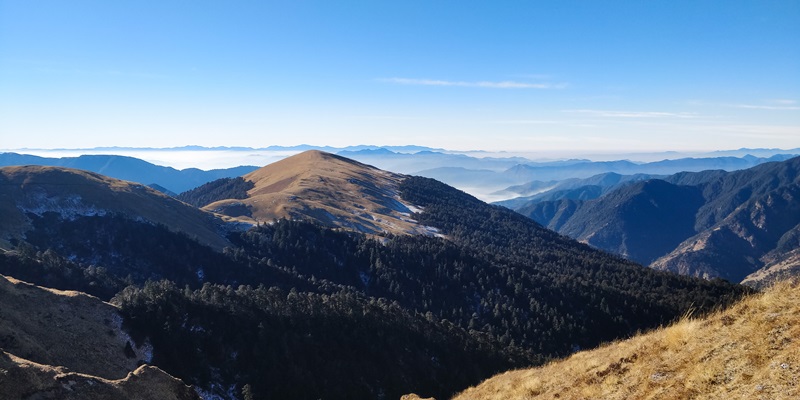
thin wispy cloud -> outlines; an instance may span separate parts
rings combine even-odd
[[[800,106],[786,105],[760,105],[740,104],[732,105],[732,107],[737,108],[748,109],[771,110],[800,110]],[[791,103],[783,103],[786,104],[793,104]]]
[[[743,109],[764,110],[774,110],[795,111],[800,110],[800,105],[796,100],[786,99],[771,99],[762,101],[761,104],[740,103],[736,104],[726,103],[717,103],[694,100],[688,101],[687,104],[693,106],[708,106]]]
[[[503,89],[560,89],[567,86],[563,83],[534,83],[514,81],[457,81],[426,79],[402,78],[384,78],[379,81],[403,85],[431,86],[450,87],[467,87],[480,88]]]
[[[768,102],[776,104],[787,105],[793,105],[798,104],[798,101],[790,99],[770,99],[772,100],[768,100]]]
[[[367,120],[420,120],[424,118],[411,116],[389,115],[352,115],[351,118]]]
[[[606,110],[582,109],[576,109],[572,110],[563,110],[563,112],[584,114],[597,117],[610,118],[678,118],[685,119],[696,118],[699,116],[695,113],[675,112],[645,111],[628,111]]]
[[[498,121],[494,121],[494,123],[499,124],[522,125],[528,125],[549,124],[557,124],[561,121],[551,120],[500,120]]]

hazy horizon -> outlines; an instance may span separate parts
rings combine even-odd
[[[75,157],[82,155],[113,155],[133,157],[158,165],[179,169],[196,168],[205,170],[230,168],[244,165],[263,166],[301,152],[304,149],[294,149],[289,146],[283,149],[253,148],[234,147],[228,148],[209,148],[193,145],[166,148],[132,148],[124,147],[37,149],[30,148],[22,149],[0,149],[0,153],[11,152],[52,158]],[[522,152],[506,151],[494,152],[477,150],[473,151],[460,151],[449,149],[429,149],[446,154],[461,154],[477,158],[521,158],[535,162],[542,162],[575,159],[584,159],[592,161],[609,161],[626,160],[644,163],[669,159],[692,158],[702,158],[728,156],[741,157],[748,154],[758,157],[768,157],[775,154],[800,154],[800,149],[776,149],[756,148],[724,149],[700,152],[661,151],[624,153],[620,152],[597,152],[593,153],[544,151],[540,152]],[[391,148],[395,146],[363,145],[355,145],[329,149],[334,152],[353,148]],[[299,145],[294,147],[326,148],[331,146]],[[414,151],[401,151],[397,153],[414,154]],[[406,144],[401,147],[426,147]]]

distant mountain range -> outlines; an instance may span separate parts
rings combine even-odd
[[[88,153],[100,151],[117,151],[121,152],[136,151],[151,151],[155,152],[164,151],[290,151],[301,152],[309,150],[316,150],[334,153],[345,151],[378,150],[383,149],[400,153],[414,153],[428,151],[461,154],[485,155],[490,154],[511,154],[516,152],[513,151],[452,150],[415,145],[356,145],[340,147],[303,144],[300,145],[288,146],[247,147],[243,146],[217,146],[211,147],[195,145],[178,146],[165,148],[145,147],[130,147],[114,146],[108,147],[45,149],[26,148],[18,149],[4,149],[14,151],[19,150],[24,152],[31,151],[74,151]],[[777,154],[800,153],[800,148],[789,149],[769,148],[741,148],[732,150],[721,150],[706,152],[688,152],[672,151],[650,152],[632,152],[606,155],[606,158],[613,157],[642,160],[655,159],[673,159],[693,157],[700,158],[728,156],[737,157],[752,155],[759,157],[768,157]],[[590,157],[581,156],[585,159]]]
[[[720,277],[738,282],[757,272],[761,279],[770,280],[764,272],[774,265],[783,266],[774,270],[784,275],[789,267],[785,262],[800,246],[800,156],[781,162],[769,162],[749,169],[731,172],[717,170],[680,174],[625,185],[592,200],[568,198],[548,201],[531,200],[527,203],[511,204],[519,212],[554,230],[592,245],[621,255],[654,268],[709,278]]]
[[[363,150],[361,151],[343,151],[338,154],[381,168],[408,174],[423,176],[439,180],[471,193],[486,200],[505,199],[528,195],[529,193],[515,193],[519,186],[538,182],[559,181],[570,179],[585,179],[599,174],[612,173],[623,175],[666,175],[686,171],[693,172],[712,169],[720,169],[728,171],[748,168],[765,162],[786,160],[800,153],[773,154],[768,157],[757,157],[750,155],[739,157],[726,156],[703,158],[683,158],[641,163],[626,160],[614,161],[566,160],[539,162],[517,157],[512,158],[472,157],[460,154],[447,154],[435,152],[423,152],[412,154],[395,153],[387,150]]]
[[[261,150],[266,151],[292,151],[301,152],[309,150],[316,150],[330,152],[384,149],[395,152],[412,153],[423,151],[447,151],[444,149],[413,145],[389,146],[361,145],[348,146],[344,147],[321,146],[302,144],[301,145],[289,146],[250,147],[240,146],[220,146],[210,147],[194,145],[180,146],[164,148],[144,147],[125,147],[117,146],[70,149],[50,149],[50,151],[81,151],[85,152],[104,151],[118,151],[122,152],[135,151],[257,151]],[[41,149],[14,149],[17,150],[43,150]]]
[[[111,177],[141,183],[147,185],[153,184],[170,192],[179,193],[194,188],[210,181],[226,177],[234,177],[243,175],[258,168],[254,166],[242,166],[231,168],[205,171],[194,168],[179,170],[169,167],[159,166],[133,157],[110,155],[82,155],[78,157],[49,158],[13,153],[0,153],[0,167],[5,166],[35,165],[64,167],[84,170],[99,173]]]
[[[190,146],[168,149],[108,148],[86,149],[87,153],[93,151],[145,154],[157,154],[161,152],[196,153],[200,159],[206,153],[241,153],[241,163],[253,162],[251,152],[268,152],[272,160],[307,150],[334,152],[341,156],[393,172],[434,178],[489,201],[536,195],[537,193],[518,190],[521,186],[550,181],[562,181],[568,179],[585,179],[598,174],[613,173],[624,175],[663,175],[686,171],[698,171],[710,169],[736,170],[750,167],[765,162],[783,160],[800,153],[800,148],[779,153],[772,149],[754,150],[757,154],[769,154],[769,157],[757,157],[750,155],[671,159],[647,163],[628,161],[592,161],[584,159],[537,161],[525,158],[479,152],[455,152],[418,146],[353,146],[342,148],[303,145],[288,147],[273,146],[261,149],[238,147],[210,147]],[[157,165],[125,155],[82,155],[74,157],[52,158],[13,153],[0,153],[0,166],[29,165],[61,166],[86,170],[151,186],[167,194],[181,193],[217,179],[241,176],[255,170],[257,166],[243,166],[205,171],[196,168],[176,169]],[[590,198],[593,188],[582,194],[562,194],[566,198]],[[665,153],[665,156],[675,157],[679,154]],[[227,156],[226,160],[236,160],[236,156]],[[169,157],[165,155],[156,158]]]
[[[671,174],[684,171],[692,172],[715,169],[720,169],[729,171],[749,168],[765,162],[787,160],[795,155],[780,154],[765,158],[761,158],[753,156],[735,157],[689,158],[676,159],[645,163],[635,163],[627,160],[604,162],[580,162],[564,166],[560,165],[556,166],[520,165],[504,173],[515,176],[526,181],[537,180],[553,180],[575,178],[587,178],[598,174],[611,172],[621,174],[656,174],[660,175]]]
[[[588,200],[597,198],[617,188],[640,181],[663,177],[663,175],[645,174],[623,175],[612,172],[599,174],[588,178],[571,178],[562,180],[540,181],[534,181],[521,185],[517,185],[506,188],[498,194],[502,195],[515,194],[520,196],[507,200],[494,203],[513,209],[539,202],[567,199],[572,200]]]

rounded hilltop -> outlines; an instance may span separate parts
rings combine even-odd
[[[412,204],[407,204],[400,198],[399,185],[406,176],[385,171],[338,155],[316,150],[309,150],[265,166],[241,177],[251,186],[244,198],[231,198],[218,200],[204,206],[203,209],[236,218],[249,223],[266,222],[282,218],[312,220],[324,226],[372,234],[432,234],[430,229],[420,225],[410,217],[415,208]]]

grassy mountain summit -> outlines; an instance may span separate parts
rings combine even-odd
[[[268,222],[278,218],[309,219],[328,227],[340,228],[368,233],[421,234],[432,234],[427,228],[419,225],[409,217],[414,205],[404,203],[399,195],[398,186],[405,176],[380,170],[374,167],[336,155],[316,150],[310,150],[261,168],[241,177],[251,187],[246,190],[246,196],[218,200],[204,206],[203,209],[250,221]]]
[[[703,318],[686,318],[671,326],[626,340],[606,345],[598,349],[578,353],[566,359],[538,368],[505,372],[457,395],[454,400],[535,399],[652,399],[794,399],[800,397],[800,383],[797,378],[800,373],[800,284],[784,282],[742,301],[728,309]]]

